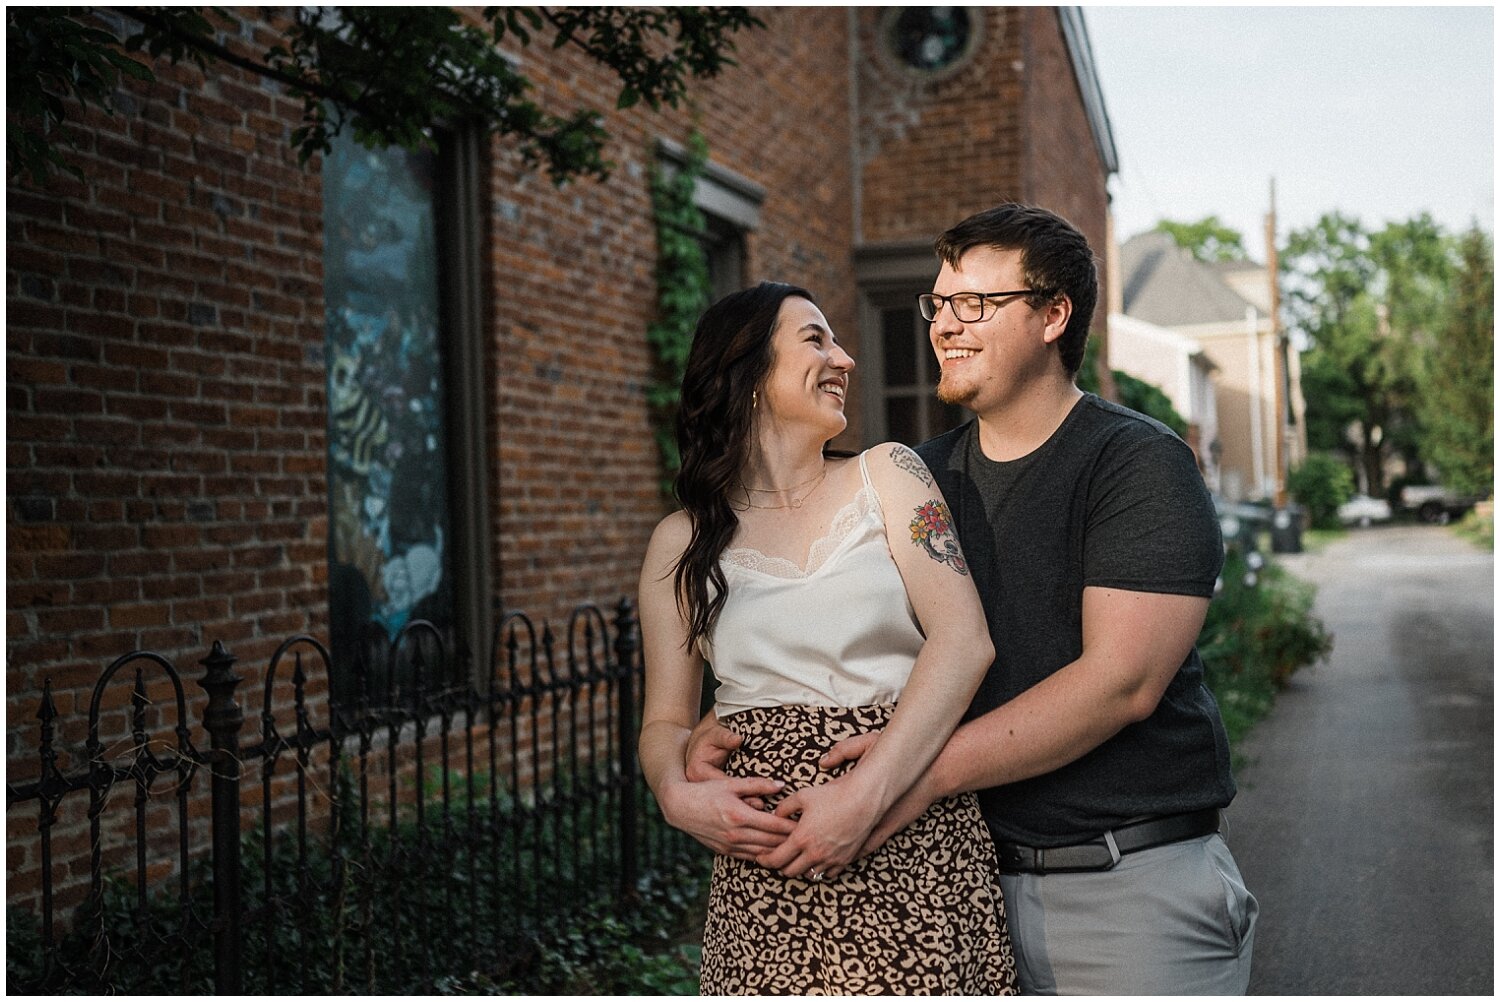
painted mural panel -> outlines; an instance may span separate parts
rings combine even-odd
[[[352,664],[361,645],[376,637],[393,638],[411,619],[429,619],[451,636],[452,608],[438,274],[433,155],[393,149],[371,152],[342,136],[324,162],[325,284],[329,415],[330,563],[330,609],[336,696],[353,694]]]

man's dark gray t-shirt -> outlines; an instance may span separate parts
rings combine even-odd
[[[1082,653],[1082,597],[1086,586],[1211,597],[1224,555],[1216,515],[1191,450],[1169,428],[1154,420],[1086,393],[1051,437],[1031,454],[1011,462],[992,462],[981,450],[975,421],[917,447],[952,510],[960,541],[982,600],[997,656],[971,705],[970,719],[1001,705],[1077,659]],[[1093,751],[1050,774],[978,793],[986,820],[995,839],[1046,847],[1083,841],[1135,817],[1226,806],[1234,796],[1227,740],[1217,705],[1203,682],[1203,665],[1195,647],[1188,656],[1151,717],[1128,726]]]

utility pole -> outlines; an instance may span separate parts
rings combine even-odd
[[[1284,386],[1286,380],[1284,336],[1280,320],[1279,269],[1276,235],[1275,177],[1270,179],[1270,207],[1266,219],[1267,270],[1270,287],[1271,327],[1273,352],[1274,472],[1275,481],[1274,506],[1280,509],[1286,505],[1286,489],[1285,446],[1286,424]]]

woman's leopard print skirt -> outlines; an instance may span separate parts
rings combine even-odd
[[[968,794],[937,803],[875,852],[826,883],[789,878],[758,865],[724,856],[715,857],[704,939],[701,990],[704,995],[1015,994],[1015,972],[993,846],[974,797]],[[789,706],[746,710],[725,718],[724,723],[745,738],[725,770],[732,776],[762,776],[786,781],[785,795],[836,776],[817,767],[820,756],[840,739],[885,726],[893,705],[857,707]]]

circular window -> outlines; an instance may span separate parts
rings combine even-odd
[[[971,51],[978,28],[968,9],[960,7],[895,8],[887,18],[885,36],[890,51],[904,66],[929,74],[954,68]]]

